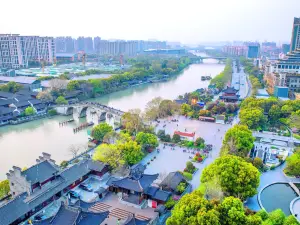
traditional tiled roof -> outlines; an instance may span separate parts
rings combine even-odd
[[[22,172],[22,176],[25,176],[26,180],[33,184],[38,182],[42,183],[41,182],[45,181],[50,178],[54,176],[59,170],[52,164],[47,160],[45,160],[33,166]]]
[[[132,190],[138,192],[142,192],[145,190],[157,179],[158,175],[158,174],[151,175],[143,174],[139,179],[135,179],[128,177],[115,181],[113,181],[111,182],[113,186],[120,187],[125,189]]]
[[[225,93],[231,94],[235,94],[239,91],[233,88],[234,87],[230,87],[226,86],[228,87],[222,91]]]
[[[12,93],[8,92],[0,91],[0,99],[1,97],[4,98],[11,98],[15,95]]]
[[[50,185],[46,187],[36,194],[31,195],[33,196],[28,196],[27,193],[23,193],[10,201],[0,206],[0,225],[5,225],[13,223],[14,221],[23,216],[30,211],[55,195],[85,175],[86,175],[91,171],[88,167],[89,160],[85,160],[75,165],[64,170],[59,172],[58,175],[57,181]],[[45,178],[41,178],[42,181]]]
[[[95,171],[100,172],[108,165],[99,161],[90,160],[88,163],[88,167],[89,169]]]
[[[7,100],[1,99],[0,99],[0,106],[5,106],[10,104],[12,102]]]
[[[13,104],[17,107],[21,107],[30,106],[30,103],[27,101],[22,101],[18,102],[14,102]]]
[[[185,179],[183,175],[180,172],[176,171],[177,172],[172,172],[168,174],[168,175],[160,184],[160,185],[163,189],[170,190],[176,190],[176,189],[180,182],[185,181]]]
[[[167,201],[169,197],[170,197],[172,193],[167,191],[161,190],[160,188],[151,186],[150,187],[146,189],[145,194],[149,195],[150,196],[154,199],[163,201]]]
[[[29,102],[34,105],[36,104],[40,104],[43,103],[41,100],[37,99],[29,99]]]
[[[38,94],[38,92],[34,92],[27,90],[21,90],[16,93],[20,95],[31,96],[37,96]]]
[[[1,107],[0,105],[0,115],[9,114],[7,113],[12,113],[14,110],[14,108],[5,107]]]
[[[37,78],[31,77],[22,76],[10,77],[4,76],[0,76],[0,81],[9,82],[11,81],[22,84],[31,84],[37,81]]]
[[[147,220],[138,220],[140,219],[135,218],[133,214],[129,214],[127,219],[126,220],[122,225],[145,225],[149,224],[150,220],[151,219]]]

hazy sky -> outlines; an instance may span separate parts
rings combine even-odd
[[[219,41],[246,40],[253,41],[258,40],[263,41],[290,42],[293,17],[300,17],[300,0],[79,0],[1,0],[0,27],[0,33],[17,33],[26,35],[71,36],[99,36],[105,39],[155,39],[173,41],[180,41],[188,44],[212,41]]]

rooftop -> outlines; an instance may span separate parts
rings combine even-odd
[[[10,77],[4,76],[0,76],[0,81],[6,82],[10,82],[12,81],[23,84],[31,84],[38,80],[37,79],[33,77],[22,76]]]
[[[175,131],[174,134],[177,134],[184,137],[194,137],[195,135],[195,133],[190,133],[178,131]]]

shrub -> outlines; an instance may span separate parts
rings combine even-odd
[[[195,146],[199,146],[205,143],[204,139],[200,137],[198,137],[195,142],[195,144],[194,142]]]
[[[202,157],[198,157],[197,160],[198,162],[202,162],[203,160],[203,158]]]
[[[188,161],[186,164],[186,167],[184,171],[186,172],[193,173],[194,173],[195,169],[195,167],[192,162]]]
[[[165,203],[165,207],[168,209],[169,209],[173,208],[176,203],[176,201],[171,198]]]
[[[66,168],[68,165],[68,161],[65,161],[65,160],[61,162],[60,165],[62,168]]]
[[[276,167],[277,166],[273,165],[270,167],[270,170],[274,170]]]
[[[181,140],[179,135],[178,134],[174,134],[172,138],[173,142],[176,143],[180,142],[180,140]]]
[[[179,184],[176,189],[177,192],[181,194],[185,191],[186,187],[186,183],[183,182],[179,183]]]
[[[48,109],[48,114],[51,116],[57,115],[57,111],[54,109],[50,109],[49,111]]]
[[[193,175],[191,173],[187,172],[183,172],[183,175],[186,179],[190,181],[191,180],[192,180]]]

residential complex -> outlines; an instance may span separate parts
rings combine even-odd
[[[50,37],[28,36],[22,36],[14,34],[0,34],[0,68],[15,69],[24,68],[28,67],[32,63],[39,62],[43,61],[47,63],[53,63],[55,60],[55,45],[54,38]]]
[[[298,48],[300,48],[300,18],[296,18],[296,16],[294,19],[293,26],[291,42],[290,50],[291,52],[297,49]]]
[[[230,56],[243,56],[249,58],[258,58],[260,55],[260,44],[256,42],[246,42],[241,45],[227,45],[223,47],[222,51]]]

